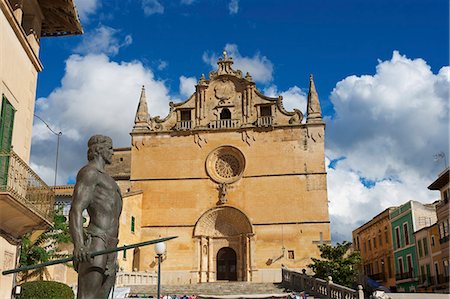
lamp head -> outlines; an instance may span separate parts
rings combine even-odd
[[[166,246],[164,242],[159,242],[161,243],[156,243],[154,248],[155,252],[157,255],[161,255],[165,253],[166,249]]]

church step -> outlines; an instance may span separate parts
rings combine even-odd
[[[261,283],[239,282],[213,282],[209,283],[203,283],[183,285],[161,285],[161,294],[168,295],[185,295],[183,294],[192,295],[236,295],[241,294],[245,295],[252,294],[278,294],[289,293],[280,284],[274,283]],[[156,296],[157,288],[155,285],[142,285],[140,286],[131,286],[130,294],[143,294]]]

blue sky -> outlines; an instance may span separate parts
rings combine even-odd
[[[225,48],[235,59],[235,67],[251,71],[259,89],[269,95],[283,95],[289,108],[304,107],[310,72],[314,74],[315,81],[327,123],[326,161],[334,161],[328,171],[330,210],[334,242],[349,238],[349,230],[366,221],[388,206],[400,204],[411,199],[428,202],[438,198],[436,194],[425,189],[444,165],[433,161],[433,154],[442,151],[448,156],[449,24],[449,1],[310,1],[180,0],[174,1],[152,0],[105,1],[97,0],[76,0],[85,33],[81,36],[42,39],[40,56],[45,70],[39,75],[36,112],[63,133],[61,148],[63,153],[58,180],[60,184],[72,181],[77,170],[85,161],[83,148],[89,135],[99,130],[113,136],[117,146],[129,146],[129,135],[141,85],[146,84],[151,115],[165,114],[168,101],[185,99],[202,73],[207,74],[212,70],[215,60]],[[35,122],[31,162],[39,174],[49,182],[53,181],[54,150],[51,145],[54,139],[41,124]],[[360,216],[346,219],[345,209],[360,211]],[[94,113],[103,107],[109,107],[104,114]]]

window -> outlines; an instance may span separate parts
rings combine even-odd
[[[375,250],[377,247],[376,239],[374,236],[373,240],[373,244]]]
[[[385,233],[384,231],[385,235],[385,240],[386,244],[389,244],[389,241],[387,228],[385,228]]]
[[[220,119],[222,120],[227,119],[231,119],[231,113],[229,109],[225,108],[221,111],[220,115]]]
[[[443,223],[444,237],[447,237],[449,234],[449,229],[448,218],[446,221],[445,219]]]
[[[399,227],[397,227],[395,228],[396,240],[396,247],[397,249],[401,247],[400,244],[400,231]]]
[[[408,273],[412,273],[413,271],[412,259],[411,255],[407,255],[407,265]]]
[[[180,114],[181,121],[191,121],[191,110],[182,110],[181,109]]]
[[[357,243],[357,247],[359,251],[360,250],[360,246],[359,237],[358,235],[356,239]]]
[[[382,244],[382,238],[381,231],[378,236],[379,240],[379,245],[381,248]]]
[[[402,274],[403,274],[404,270],[403,265],[403,260],[400,256],[400,258],[398,258],[398,265],[399,273]]]
[[[11,148],[14,120],[15,111],[16,111],[4,95],[2,97],[1,117],[0,120],[0,150],[4,150],[9,151]],[[0,185],[7,185],[8,174],[9,162],[9,156],[5,156],[0,159]]]
[[[295,254],[294,250],[288,250],[288,259],[293,259],[291,260],[295,259]]]
[[[408,225],[407,223],[404,223],[403,226],[404,235],[405,241],[405,245],[409,245],[410,244],[409,241]]]
[[[447,278],[449,275],[449,265],[448,260],[443,260],[443,263],[444,273]]]
[[[422,243],[423,241],[424,251],[424,256],[428,256],[428,249],[427,238],[423,238]]]
[[[260,106],[260,115],[261,117],[270,116],[272,115],[271,106]]]
[[[123,250],[123,260],[126,260],[127,256],[127,250]],[[125,243],[124,245],[126,245]]]
[[[435,245],[435,237],[433,234],[431,237],[431,246],[434,247]]]
[[[363,242],[364,246],[364,252],[367,252],[367,246],[365,241]]]
[[[369,238],[368,243],[368,248],[370,252],[371,250],[371,241]]]
[[[422,257],[423,256],[422,245],[422,241],[420,240],[418,240],[418,253],[419,257]]]
[[[131,232],[134,233],[135,231],[135,217],[133,216],[131,216]]]
[[[443,239],[444,237],[444,229],[442,221],[440,224],[439,222],[439,227],[438,225],[439,231],[440,239]]]

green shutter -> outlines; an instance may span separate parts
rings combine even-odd
[[[422,244],[421,240],[418,240],[418,249],[419,257],[422,257],[423,256],[422,249]]]
[[[426,256],[428,256],[428,249],[427,238],[423,238],[424,254]]]
[[[7,184],[9,163],[9,156],[4,152],[10,151],[11,147],[14,121],[14,115],[16,111],[4,95],[2,95],[2,105],[0,119],[0,149],[3,153],[0,157],[0,186],[4,189]]]
[[[134,234],[135,230],[135,217],[133,216],[131,216],[131,232],[133,232]]]

